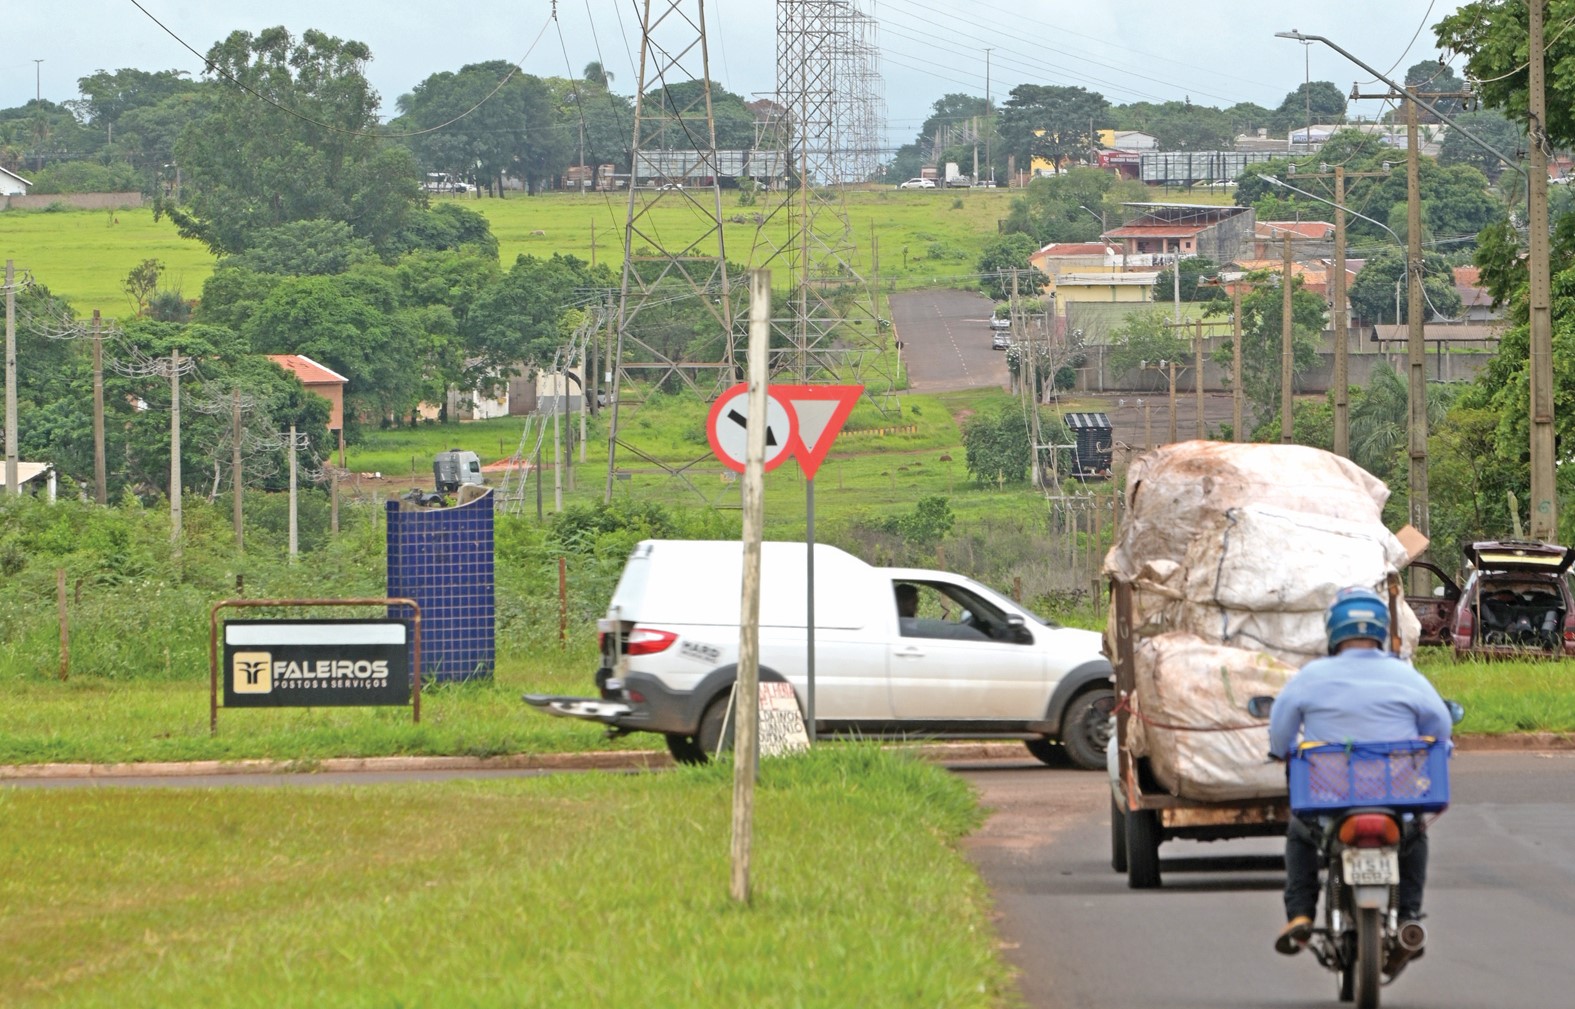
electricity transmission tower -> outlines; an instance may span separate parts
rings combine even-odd
[[[869,178],[876,166],[884,123],[875,21],[850,0],[777,0],[776,146],[791,182],[758,227],[752,266],[782,268],[791,284],[784,312],[773,316],[773,373],[792,373],[799,382],[852,380],[866,385],[868,394],[880,404],[896,389],[896,362],[870,284],[854,265],[856,245],[843,200],[844,185]],[[878,271],[878,253],[871,236],[870,272]]]
[[[637,374],[655,386],[675,382],[708,399],[735,375],[733,308],[726,267],[719,179],[722,174],[717,151],[704,14],[705,0],[644,0],[622,275],[617,310],[605,501],[611,500],[620,447],[674,473],[673,469],[630,443],[619,423],[626,379]],[[692,298],[706,310],[718,336],[719,352],[712,361],[679,360],[683,348],[670,347],[640,319],[651,307],[680,298]],[[692,238],[670,246],[657,222],[672,223],[668,211],[675,206],[691,210],[696,222]],[[696,381],[697,372],[713,376],[709,384]]]
[[[759,215],[749,267],[776,269],[791,293],[773,319],[772,375],[791,374],[801,382],[856,381],[883,407],[895,392],[897,361],[870,283],[854,268],[855,241],[841,197],[844,184],[869,178],[878,166],[884,119],[875,21],[852,0],[777,0],[777,91],[757,118],[755,150],[718,151],[712,104],[703,0],[644,0],[623,269],[617,308],[605,500],[611,500],[620,449],[680,478],[694,462],[673,465],[639,449],[620,422],[620,410],[636,402],[625,381],[639,376],[643,388],[687,389],[708,400],[738,376],[736,317],[741,319],[726,270],[720,176],[771,179],[774,204]],[[650,309],[685,298],[698,299],[714,329],[716,354],[699,356],[664,341]],[[696,220],[680,245],[666,240],[653,215],[659,210],[671,235],[672,207],[689,208]],[[870,266],[878,281],[878,253],[871,237]]]

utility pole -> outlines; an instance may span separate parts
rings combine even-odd
[[[6,263],[5,280],[5,458],[5,484],[8,495],[15,496],[20,493],[18,470],[19,457],[18,452],[17,360],[15,318],[15,273],[13,260],[8,259]]]
[[[1293,349],[1293,283],[1292,234],[1288,229],[1283,237],[1282,293],[1281,416],[1281,442],[1287,444],[1293,442],[1293,405],[1292,390],[1294,354]]]
[[[1346,247],[1347,243],[1344,200],[1346,178],[1385,177],[1388,172],[1347,172],[1343,165],[1336,165],[1333,170],[1297,177],[1316,179],[1332,178],[1334,182],[1334,255],[1330,288],[1330,299],[1334,346],[1334,413],[1333,450],[1338,455],[1349,458],[1349,344],[1348,322],[1349,310],[1346,289]]]
[[[1193,346],[1195,366],[1194,387],[1196,406],[1196,426],[1195,437],[1199,440],[1205,439],[1206,433],[1204,387],[1203,375],[1204,367],[1204,350],[1203,321],[1200,317],[1196,322],[1196,333]]]
[[[1243,337],[1242,318],[1242,284],[1232,284],[1233,312],[1232,398],[1233,440],[1238,443],[1245,442],[1244,421],[1243,362],[1242,341]]]
[[[296,426],[292,423],[289,427],[288,435],[289,439],[288,450],[289,482],[288,553],[289,560],[293,563],[298,555],[298,510],[297,445]]]
[[[171,521],[171,537],[178,553],[182,531],[182,516],[181,425],[180,380],[182,367],[179,349],[174,349],[171,355],[170,379],[171,383],[171,447],[169,496]]]
[[[1363,95],[1353,90],[1351,98],[1380,98],[1404,101],[1407,131],[1407,223],[1406,250],[1408,337],[1408,475],[1409,523],[1424,536],[1430,535],[1427,441],[1427,407],[1425,343],[1419,166],[1418,108],[1420,102],[1449,97],[1471,97],[1471,92],[1423,92],[1409,85],[1401,93],[1393,90],[1380,94]],[[1420,583],[1420,569],[1414,569],[1413,579]]]
[[[107,504],[107,470],[105,440],[105,422],[101,314],[96,308],[93,313],[92,329],[93,413],[95,501],[101,506]]]
[[[1528,94],[1529,130],[1528,194],[1530,298],[1529,305],[1530,337],[1530,536],[1550,542],[1557,539],[1557,513],[1552,353],[1551,297],[1548,224],[1547,169],[1548,141],[1546,128],[1545,60],[1543,30],[1544,0],[1530,0],[1529,7]]]
[[[231,418],[232,456],[232,519],[236,551],[242,551],[244,544],[243,519],[243,501],[241,399],[240,389],[236,388],[232,392]]]
[[[991,156],[991,134],[994,128],[990,121],[992,110],[990,79],[990,54],[993,50],[986,47],[986,129],[990,131],[986,133],[986,162],[990,170],[990,180],[994,182],[993,163]]]

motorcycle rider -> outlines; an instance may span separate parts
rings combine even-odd
[[[1276,698],[1270,712],[1270,756],[1284,761],[1297,746],[1297,738],[1326,743],[1385,742],[1431,737],[1445,742],[1451,734],[1450,712],[1432,684],[1407,661],[1385,651],[1390,614],[1384,599],[1371,589],[1359,586],[1341,589],[1325,615],[1329,657],[1314,660],[1301,669]],[[1287,835],[1284,904],[1287,922],[1275,941],[1275,950],[1288,956],[1300,952],[1311,936],[1319,889],[1318,818],[1293,816]],[[1427,866],[1427,839],[1421,823],[1406,813],[1399,858],[1398,913],[1401,922],[1419,919]]]

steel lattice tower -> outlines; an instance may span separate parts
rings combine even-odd
[[[623,269],[618,303],[605,499],[611,501],[619,446],[681,476],[626,441],[618,423],[625,378],[636,372],[658,384],[675,377],[701,396],[712,397],[735,373],[735,339],[732,301],[726,267],[718,161],[703,0],[643,0],[639,72],[636,92]],[[688,296],[699,300],[715,323],[718,352],[712,361],[682,360],[641,323],[640,315],[652,306]],[[671,207],[676,203],[691,207],[699,224],[697,237],[676,249],[669,249],[651,214],[659,206]],[[696,382],[694,372],[710,372],[714,377],[707,388]]]
[[[866,385],[871,396],[887,397],[896,387],[896,363],[867,281],[852,266],[856,246],[842,199],[842,185],[867,178],[874,168],[883,118],[873,21],[848,0],[777,0],[777,84],[774,146],[781,151],[790,185],[766,215],[756,234],[753,265],[784,268],[791,285],[790,315],[773,319],[773,327],[790,349],[774,351],[773,372],[790,372],[803,382],[853,379]]]

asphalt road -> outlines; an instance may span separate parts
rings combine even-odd
[[[993,303],[981,295],[948,289],[935,288],[894,294],[890,298],[890,309],[911,391],[926,393],[988,387],[1007,388],[1009,377],[1004,351],[991,350],[992,333],[987,324],[993,312]]]
[[[1032,762],[993,762],[949,764],[978,788],[993,814],[966,847],[995,896],[1006,955],[1019,969],[1023,1000],[1033,1009],[1226,1009],[1230,1007],[1307,1007],[1337,1005],[1335,978],[1306,954],[1290,960],[1272,952],[1271,941],[1282,921],[1281,871],[1231,869],[1246,856],[1273,856],[1282,846],[1272,838],[1202,844],[1170,841],[1161,848],[1165,885],[1158,891],[1131,891],[1109,865],[1109,790],[1104,775],[1046,770]],[[1384,1006],[1470,1009],[1568,1006],[1575,1003],[1575,964],[1565,946],[1575,931],[1575,753],[1461,753],[1452,771],[1452,807],[1433,828],[1426,905],[1430,935],[1427,956],[1382,993]]]

